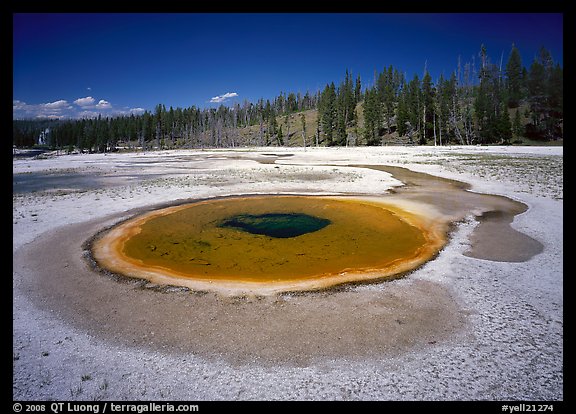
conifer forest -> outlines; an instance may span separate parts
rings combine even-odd
[[[301,92],[280,92],[273,100],[260,98],[257,102],[244,101],[212,108],[186,107],[167,107],[161,103],[139,115],[72,119],[13,119],[13,146],[21,147],[43,146],[64,151],[96,152],[185,148],[228,148],[246,146],[327,146],[515,144],[530,140],[543,142],[563,139],[563,69],[543,46],[532,62],[524,63],[518,50],[513,44],[507,57],[502,55],[495,62],[482,44],[476,59],[464,62],[459,59],[453,72],[433,80],[425,65],[421,76],[406,77],[402,69],[389,64],[367,81],[347,70],[340,81],[328,83],[322,90]]]

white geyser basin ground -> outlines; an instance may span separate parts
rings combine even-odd
[[[13,158],[13,400],[543,400],[563,400],[563,147],[446,147],[298,148],[256,148],[61,155],[47,154],[39,158]],[[390,200],[410,213],[450,222],[447,242],[435,257],[397,279],[311,291],[230,294],[116,275],[95,264],[90,250],[95,236],[129,219],[188,201],[263,195],[285,195]],[[453,180],[461,194],[424,188],[412,172]],[[484,243],[504,228],[502,241],[492,249]],[[499,214],[503,204],[512,206],[513,214]],[[491,207],[475,203],[479,194]]]

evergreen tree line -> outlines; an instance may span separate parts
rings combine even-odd
[[[519,51],[513,44],[505,66],[501,57],[499,66],[491,62],[486,50],[482,44],[478,70],[474,60],[463,65],[459,61],[456,70],[447,78],[441,75],[435,84],[425,67],[422,79],[415,75],[409,82],[403,73],[391,65],[375,75],[373,84],[363,90],[360,75],[354,80],[348,70],[338,87],[332,82],[316,93],[280,93],[273,101],[261,99],[254,103],[246,101],[229,106],[221,105],[217,108],[167,108],[160,103],[153,111],[137,115],[69,120],[13,120],[13,143],[17,146],[32,146],[43,133],[50,147],[62,149],[76,149],[102,152],[116,149],[120,145],[145,149],[168,148],[234,147],[240,145],[287,145],[291,136],[289,117],[300,112],[303,142],[306,146],[306,123],[303,111],[318,110],[314,136],[316,145],[383,145],[401,137],[403,143],[444,145],[449,143],[472,144],[509,143],[521,137],[540,140],[562,139],[563,105],[563,70],[546,49],[542,47],[528,69],[523,66]],[[250,127],[250,134],[240,132]]]
[[[449,143],[472,144],[509,143],[521,137],[539,140],[562,139],[563,105],[563,71],[559,64],[555,64],[549,52],[543,47],[528,69],[522,65],[519,50],[513,45],[505,67],[501,58],[499,66],[491,62],[483,45],[480,52],[480,68],[476,70],[474,61],[463,65],[459,62],[456,70],[446,79],[442,74],[434,85],[426,68],[421,80],[417,74],[409,81],[397,70],[391,66],[375,76],[374,86],[366,89],[364,97],[364,140],[369,145],[384,144],[384,139],[394,132],[400,137],[407,137],[410,142],[424,144],[433,142],[440,145]]]
[[[140,147],[144,149],[163,148],[233,147],[237,145],[283,145],[282,133],[276,117],[317,108],[318,95],[306,94],[280,93],[273,101],[261,99],[255,104],[244,100],[242,106],[238,103],[230,107],[221,104],[218,108],[201,109],[195,106],[187,108],[167,108],[162,104],[158,104],[153,112],[146,111],[141,115],[110,117],[104,117],[64,120],[13,120],[13,144],[19,147],[32,146],[37,142],[39,136],[49,129],[48,143],[51,147],[86,150],[98,152],[113,150],[119,145]],[[248,143],[240,137],[237,129],[258,125],[260,134]]]

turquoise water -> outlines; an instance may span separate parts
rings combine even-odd
[[[238,229],[249,233],[269,236],[275,238],[288,238],[301,236],[301,235],[314,232],[322,229],[331,223],[330,220],[299,213],[269,213],[271,214],[253,215],[237,215],[227,219],[220,224],[219,227],[232,228]]]

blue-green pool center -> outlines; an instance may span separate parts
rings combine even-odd
[[[253,234],[263,235],[275,238],[291,238],[314,232],[322,229],[330,224],[330,220],[305,214],[293,213],[271,213],[258,215],[244,214],[234,216],[227,219],[220,223],[219,227],[226,228],[235,228]]]

